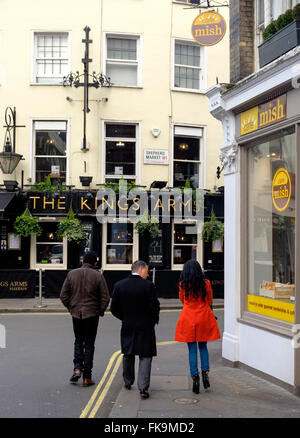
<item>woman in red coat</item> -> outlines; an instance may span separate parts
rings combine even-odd
[[[199,394],[199,374],[197,362],[197,344],[200,352],[203,385],[205,389],[211,386],[208,378],[209,366],[209,356],[207,346],[207,341],[213,341],[221,338],[219,328],[214,315],[211,309],[212,301],[212,291],[210,281],[205,279],[200,264],[195,260],[190,260],[185,263],[180,276],[179,291],[179,297],[183,304],[183,308],[176,326],[175,341],[187,343],[189,351],[189,357],[190,373],[193,380],[193,392]]]

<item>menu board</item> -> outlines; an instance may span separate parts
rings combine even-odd
[[[163,265],[163,245],[162,234],[162,230],[159,230],[159,233],[157,237],[153,239],[151,239],[148,247],[149,265],[150,267],[154,267],[158,266],[162,267]]]

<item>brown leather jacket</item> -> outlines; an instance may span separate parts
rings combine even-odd
[[[102,317],[109,304],[110,298],[109,291],[104,276],[91,265],[86,263],[80,268],[72,270],[68,273],[61,290],[60,297],[61,301],[73,317],[84,319],[100,315]]]

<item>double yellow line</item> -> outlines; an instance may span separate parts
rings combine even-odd
[[[123,359],[123,355],[119,349],[111,357],[104,374],[87,404],[81,413],[80,418],[94,418],[110,388],[110,387]],[[173,344],[177,342],[173,341],[168,341],[166,342],[160,342],[156,344],[159,346]],[[102,387],[109,374],[111,369],[112,369],[111,373],[102,391],[98,394]]]

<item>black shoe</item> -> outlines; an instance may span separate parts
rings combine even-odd
[[[141,392],[140,390],[140,395],[142,399],[147,399],[149,398],[149,394],[147,390],[142,390]]]
[[[200,390],[199,387],[200,389],[200,384],[199,375],[195,376],[192,377],[193,383],[193,392],[197,394],[199,394]]]
[[[210,387],[210,384],[208,376],[208,371],[202,371],[202,379],[204,388],[206,389]]]
[[[125,384],[124,386],[127,390],[131,390],[131,385],[129,384]]]

